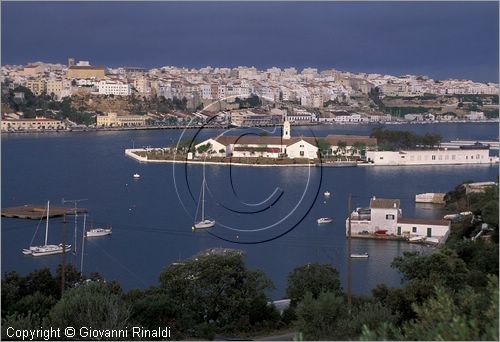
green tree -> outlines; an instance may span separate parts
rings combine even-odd
[[[309,291],[297,308],[297,314],[298,318],[296,326],[298,330],[302,333],[305,340],[342,340],[345,335],[339,324],[348,315],[347,308],[342,297],[335,293],[329,292],[320,293],[316,299]]]
[[[93,281],[69,290],[65,292],[63,296],[60,300],[52,309],[49,314],[51,326],[63,328],[71,326],[77,330],[82,327],[91,327],[95,329],[122,329],[126,328],[129,322],[130,314],[130,310],[120,296],[112,293],[110,288],[107,283]]]
[[[316,263],[312,263],[296,268],[288,275],[288,286],[286,291],[288,299],[291,299],[293,305],[295,305],[305,297],[306,293],[310,292],[315,300],[323,292],[331,292],[339,296],[342,292],[338,271],[330,265],[323,265]]]
[[[239,253],[235,252],[220,255],[213,253],[196,257],[181,264],[171,265],[160,273],[160,287],[169,298],[175,299],[175,303],[180,309],[179,313],[184,329],[195,327],[193,334],[202,337],[209,323],[218,332],[232,332],[245,330],[257,322],[267,319],[267,298],[265,294],[266,290],[272,288],[272,283],[262,272],[247,270]]]
[[[331,147],[329,143],[324,139],[317,139],[316,143],[318,150],[318,156],[320,157],[324,157],[328,155]]]
[[[210,151],[212,147],[212,145],[211,143],[207,143],[207,144],[202,145],[197,148],[197,153],[200,154],[206,153]]]

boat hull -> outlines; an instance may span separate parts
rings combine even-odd
[[[112,230],[110,229],[97,229],[95,230],[90,230],[86,232],[86,236],[87,238],[92,237],[98,237],[110,235],[112,234]]]
[[[31,249],[31,255],[36,257],[39,256],[44,256],[57,254],[61,254],[64,252],[69,252],[71,249],[71,245],[66,245],[65,251],[62,245],[48,245],[46,246],[42,246]]]
[[[366,254],[351,254],[350,256],[351,258],[360,259],[364,259],[369,257],[368,254],[364,253]]]
[[[317,223],[320,224],[325,224],[330,223],[334,220],[330,218],[321,218],[317,220]]]
[[[199,229],[205,229],[213,227],[215,225],[215,221],[210,220],[206,220],[194,224],[192,228],[194,229],[192,230]]]

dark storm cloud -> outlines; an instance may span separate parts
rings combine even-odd
[[[149,67],[171,65],[191,67],[253,65],[259,68],[295,66],[300,68],[308,66],[323,68],[396,74],[427,74],[437,78],[463,78],[498,82],[498,2],[375,2],[265,3],[234,3],[110,2],[64,3],[2,2],[2,64],[20,64],[32,61],[65,62],[68,56],[89,60],[94,64],[110,66],[140,66]]]

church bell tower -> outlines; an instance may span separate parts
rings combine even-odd
[[[282,138],[285,139],[289,139],[291,138],[290,131],[290,124],[286,115],[285,114],[285,119],[283,123],[283,133]]]

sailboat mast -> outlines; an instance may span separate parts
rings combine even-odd
[[[80,272],[83,276],[83,267],[84,249],[85,236],[86,228],[86,214],[84,214],[83,225],[82,243],[81,258]]]
[[[204,221],[204,203],[205,187],[205,178],[203,179],[202,188],[202,215],[201,220]]]
[[[50,201],[48,201],[47,204],[47,211],[46,224],[45,241],[45,246],[47,245],[48,239],[48,232],[49,216],[49,209]]]

